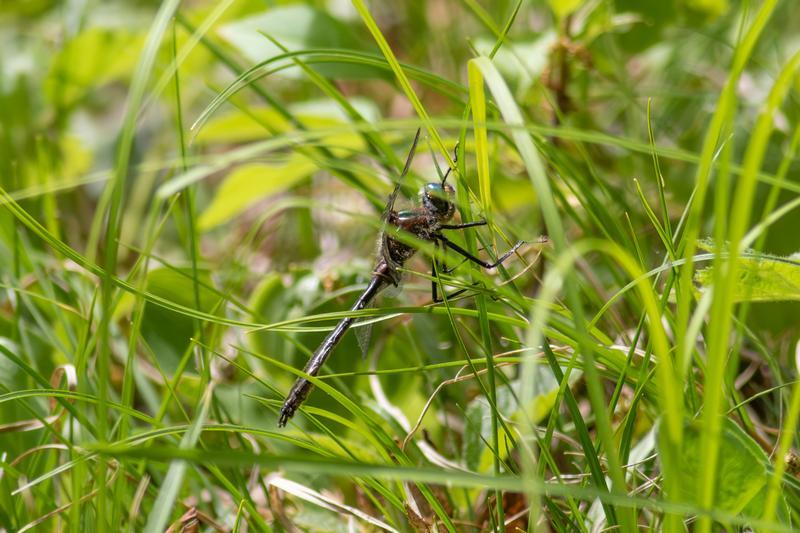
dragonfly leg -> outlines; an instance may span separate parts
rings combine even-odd
[[[451,230],[460,230],[473,227],[482,226],[486,225],[487,221],[483,219],[481,220],[458,224],[444,224],[440,225],[440,229]],[[451,268],[443,270],[444,273],[449,274],[456,270],[460,266],[469,259],[465,257],[459,264]]]
[[[439,225],[440,229],[453,230],[459,230],[478,226],[482,226],[487,224],[486,220],[480,220],[476,221],[459,224],[445,224]]]
[[[437,278],[438,278],[437,274],[441,272],[447,274],[451,273],[464,263],[467,259],[463,259],[458,265],[448,268],[445,264],[443,269],[440,271],[435,256],[432,259],[432,274]],[[438,291],[439,285],[437,279],[432,279],[432,288],[431,295],[433,303],[440,303],[445,299],[439,297]],[[449,294],[445,293],[448,300],[459,296],[469,290],[468,288],[461,288]],[[434,240],[434,247],[438,249],[439,245],[438,241]]]
[[[513,247],[500,257],[496,261],[492,263],[483,260],[473,255],[469,252],[440,234],[437,234],[435,238],[451,249],[458,253],[467,259],[481,266],[486,269],[491,269],[496,267],[499,265],[509,257],[521,246],[526,242],[521,240],[520,239]]]
[[[431,298],[434,303],[439,303],[443,301],[439,296],[438,291],[439,287],[438,272],[449,274],[455,270],[461,263],[455,267],[449,268],[444,264],[440,265],[444,268],[439,270],[439,265],[434,255],[432,259],[431,271],[434,278],[431,282]],[[453,298],[465,292],[468,289],[460,289],[448,295],[445,291],[447,299]],[[434,248],[439,249],[439,242],[434,240]]]
[[[455,291],[451,293],[446,295],[446,299],[449,300],[455,298],[468,291],[468,288],[463,288]],[[440,303],[444,301],[444,298],[439,297],[438,292],[434,287],[434,291],[432,295],[432,299],[433,303]]]
[[[454,266],[442,270],[442,273],[447,274],[449,274],[448,275],[452,273],[469,260],[465,257],[462,256],[460,261]],[[485,248],[479,248],[478,252],[479,251],[481,251]]]
[[[437,303],[441,301],[438,296],[438,268],[437,261],[435,255],[431,259],[431,273],[433,277],[431,281],[431,295],[432,301]],[[434,241],[434,250],[438,252],[439,245],[438,241]]]

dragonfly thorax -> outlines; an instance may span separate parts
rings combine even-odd
[[[455,212],[454,196],[455,192],[454,188],[450,185],[437,182],[426,183],[420,194],[422,206],[428,214],[437,220],[437,222],[442,223],[451,219]]]

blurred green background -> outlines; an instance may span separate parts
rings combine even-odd
[[[346,1],[275,2],[250,0],[181,2],[141,73],[147,38],[167,2],[4,0],[0,6],[0,185],[44,230],[35,231],[7,209],[0,209],[0,344],[25,362],[0,357],[0,384],[4,393],[41,387],[65,365],[77,370],[73,390],[138,409],[159,421],[137,421],[114,411],[100,437],[85,419],[56,440],[118,442],[140,430],[193,421],[210,378],[215,382],[211,420],[274,430],[276,403],[295,377],[274,361],[300,368],[331,322],[303,323],[302,317],[345,310],[370,276],[380,213],[420,121],[355,7]],[[489,106],[490,201],[476,202],[479,188],[468,107],[467,61],[491,53],[545,161],[569,239],[597,237],[621,244],[649,270],[664,260],[665,252],[643,200],[655,207],[659,199],[652,149],[656,147],[666,192],[662,215],[676,225],[691,199],[701,146],[739,41],[757,6],[724,0],[604,1],[435,0],[367,3],[369,9],[449,151],[463,141],[458,181],[461,217],[490,217],[493,227],[479,241],[500,253],[515,239],[534,241],[549,232],[526,170],[495,107]],[[426,368],[422,371],[400,371],[383,378],[388,397],[413,422],[438,384],[454,375],[448,363],[482,348],[479,320],[417,312],[380,322],[371,341],[382,369]],[[738,82],[736,118],[725,126],[720,163],[732,173],[710,185],[734,191],[754,120],[781,68],[799,44],[800,10],[790,1],[779,3]],[[750,363],[753,372],[738,392],[747,397],[788,380],[799,329],[797,303],[754,303],[744,322],[743,362],[729,369],[733,379]],[[436,398],[436,407],[461,423],[429,423],[427,436],[442,453],[481,473],[492,471],[493,454],[488,453],[484,390],[467,380],[445,388]],[[798,196],[800,175],[795,156],[798,106],[796,84],[775,119],[753,205],[754,218],[761,216],[776,175],[786,178],[774,201],[779,205]],[[590,256],[578,265],[583,303],[594,313],[627,281],[610,258]],[[330,383],[376,408],[365,373],[370,367],[350,334],[330,362],[329,371],[345,373]],[[519,274],[507,291],[533,297],[550,254],[547,245],[529,248],[500,275],[482,279],[499,283]],[[512,318],[492,322],[491,342],[498,353],[524,347],[526,311],[486,298],[487,312]],[[7,474],[0,527],[13,530],[63,503],[58,491],[27,507],[13,494]],[[116,480],[117,500],[100,519],[71,508],[67,524],[110,523],[118,512],[132,530],[144,526],[148,513],[125,515],[137,486]],[[783,257],[800,251],[800,212],[792,210],[770,227],[760,250]],[[601,345],[627,339],[639,319],[639,303],[623,301],[596,324]],[[436,142],[424,135],[406,195],[448,165]],[[10,425],[0,439],[3,462],[50,441],[46,430],[19,432]],[[43,399],[0,404],[0,424],[47,417],[54,409]],[[403,294],[379,305],[420,307],[429,301],[430,280],[410,275]],[[102,278],[53,244],[67,245],[90,263],[112,268],[134,290],[102,290]],[[475,494],[458,495],[452,515],[489,525]],[[198,474],[187,491],[246,484],[241,470],[233,469],[211,481]],[[765,424],[779,424],[782,401],[752,403]],[[28,480],[66,460],[54,452],[29,465]],[[509,374],[496,400],[511,411],[519,376]],[[294,452],[298,443],[261,435],[255,448]],[[348,411],[317,390],[308,403],[346,417]],[[708,195],[700,236],[713,236],[714,195]],[[93,491],[88,468],[70,481],[79,495]],[[246,448],[242,437],[209,435],[206,443]],[[626,361],[601,367],[612,391]],[[237,509],[212,498],[221,521],[231,524]],[[552,317],[549,334],[563,332],[571,318],[565,313]],[[300,526],[314,530],[315,510],[293,516]],[[354,455],[378,461],[378,451],[353,445]],[[641,418],[636,437],[652,427],[652,410]],[[536,416],[545,416],[555,399],[544,394]],[[570,455],[560,448],[559,467],[572,473]],[[146,490],[144,509],[154,506],[156,483]],[[127,471],[164,476],[136,462]],[[155,305],[144,293],[165,299],[182,307]],[[408,268],[427,274],[426,259],[418,259]],[[352,504],[359,489],[338,487]],[[249,331],[247,325],[278,324],[269,331]],[[273,507],[265,523],[280,523],[280,511]],[[311,477],[316,488],[329,487],[328,477]]]

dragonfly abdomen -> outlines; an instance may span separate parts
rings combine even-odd
[[[316,376],[324,364],[355,320],[355,317],[344,317],[331,331],[315,351],[304,368],[304,372],[311,376]],[[306,378],[298,377],[288,395],[281,409],[278,422],[279,427],[283,427],[293,415],[306,398],[313,388],[313,384]],[[383,276],[377,267],[375,274],[366,288],[350,309],[352,311],[362,310],[383,289],[392,282]]]

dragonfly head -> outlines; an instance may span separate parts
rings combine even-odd
[[[451,185],[444,183],[432,182],[426,184],[421,193],[421,201],[424,208],[441,222],[446,222],[454,215],[455,209],[454,199],[455,191]]]

